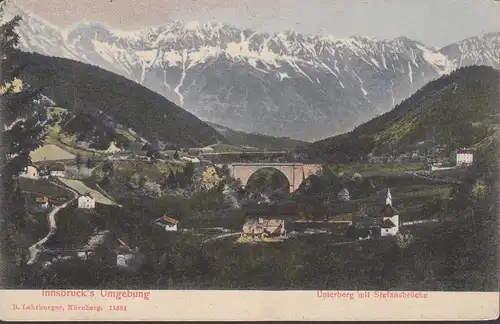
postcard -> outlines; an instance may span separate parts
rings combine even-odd
[[[0,194],[1,235],[0,316],[6,321],[285,321],[487,320],[499,318],[498,242],[500,151],[500,2],[492,0],[437,1],[285,0],[180,1],[168,0],[120,1],[0,0]]]

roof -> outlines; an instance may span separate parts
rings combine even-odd
[[[130,249],[130,248],[125,242],[118,238],[119,239],[117,239],[120,244],[121,247],[128,249]]]
[[[396,226],[390,219],[386,219],[381,226],[383,228],[392,228]]]
[[[48,202],[49,198],[48,200],[48,197],[44,196],[42,197],[36,197],[36,202],[39,203],[44,203]]]
[[[348,190],[345,188],[341,190],[338,194],[339,195],[348,195],[350,194]]]
[[[58,163],[53,163],[48,165],[49,170],[54,171],[65,171],[65,167],[64,164]]]
[[[395,209],[392,205],[386,204],[382,209],[380,212],[380,213],[382,216],[386,216],[391,217],[395,215],[399,215],[399,211]]]
[[[88,197],[92,199],[94,199],[91,194],[92,193],[88,192],[84,194],[79,197],[79,198],[84,197]]]
[[[154,221],[157,222],[164,224],[166,223],[175,225],[176,224],[178,223],[178,220],[172,218],[165,215],[164,216],[159,218]]]

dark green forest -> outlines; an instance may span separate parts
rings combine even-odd
[[[247,133],[240,131],[233,130],[224,126],[209,122],[207,124],[215,128],[224,128],[224,136],[232,145],[241,145],[259,148],[262,149],[278,151],[287,150],[293,150],[304,147],[309,143],[285,137],[277,137],[256,133]]]

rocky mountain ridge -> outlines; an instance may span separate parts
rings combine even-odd
[[[256,132],[276,136],[283,136],[312,141],[350,130],[357,125],[389,110],[428,82],[463,66],[472,65],[487,65],[500,69],[500,33],[492,33],[479,37],[473,37],[437,50],[404,37],[388,40],[359,37],[341,39],[329,36],[310,36],[291,31],[279,33],[262,33],[223,24],[174,21],[164,25],[126,32],[95,23],[81,23],[66,31],[61,31],[43,20],[13,4],[8,12],[21,14],[23,18],[20,28],[22,50],[72,59],[98,66],[124,76],[157,92],[202,119],[246,132]]]

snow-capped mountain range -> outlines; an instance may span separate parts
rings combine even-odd
[[[309,36],[290,31],[279,33],[263,33],[222,24],[173,21],[165,25],[126,32],[95,23],[81,23],[68,30],[61,30],[33,14],[12,3],[7,9],[6,19],[13,14],[19,14],[24,18],[19,29],[22,50],[71,59],[98,66],[124,76],[159,93],[202,119],[247,132],[257,132],[277,136],[287,136],[304,140],[315,140],[349,130],[357,125],[389,110],[428,82],[461,66],[480,64],[500,68],[500,33],[492,33],[479,37],[473,37],[438,50],[404,37],[388,40],[359,37],[341,39],[329,36]]]

